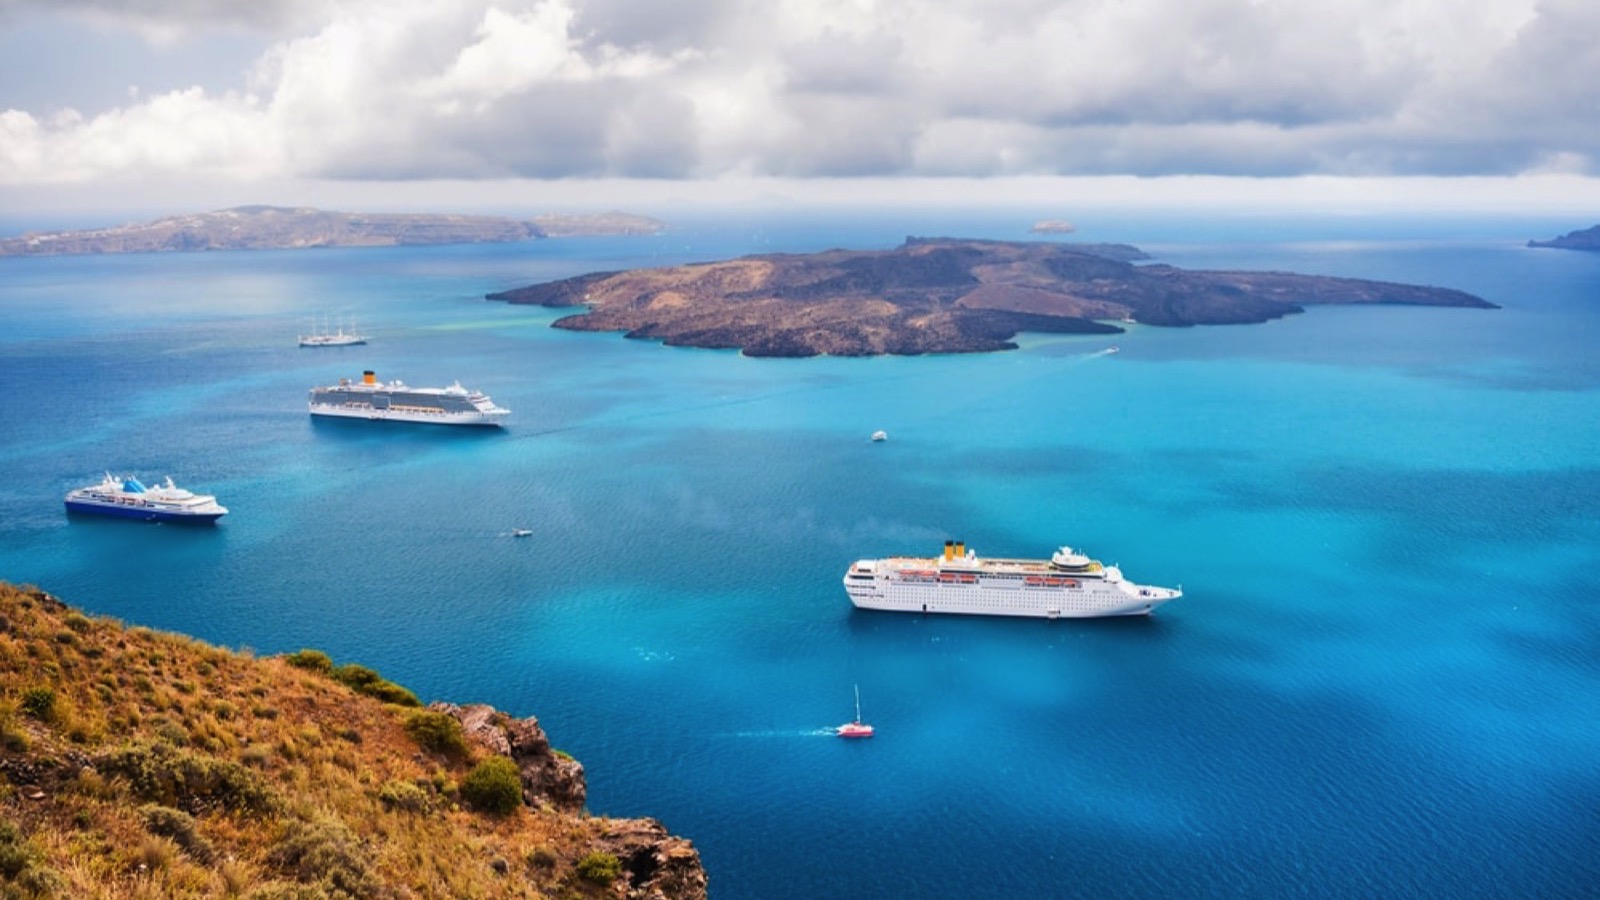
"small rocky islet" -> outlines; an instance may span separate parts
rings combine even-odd
[[[579,331],[615,331],[676,346],[741,350],[745,355],[774,357],[908,355],[1015,349],[1018,332],[1114,334],[1124,331],[1116,322],[1172,327],[1260,323],[1303,311],[1308,304],[1398,304],[1493,309],[1495,304],[1456,289],[1277,272],[1186,270],[1162,264],[1136,264],[1150,257],[1126,244],[1027,242],[914,237],[892,250],[753,255],[725,261],[585,275],[486,295],[491,300],[555,307],[587,307],[584,312],[558,319],[552,326]]]

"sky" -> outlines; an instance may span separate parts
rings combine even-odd
[[[1371,208],[1600,210],[1600,4],[1590,0],[616,0],[0,0],[0,205],[13,211],[114,208],[183,211],[262,201],[350,208],[669,206],[676,203],[1024,203],[1041,198],[1112,204],[1214,203]]]

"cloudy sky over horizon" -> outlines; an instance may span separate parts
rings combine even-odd
[[[42,192],[191,179],[213,185],[468,183],[630,181],[635,183],[935,179],[968,185],[988,179],[1072,177],[1333,179],[1549,179],[1592,187],[1600,176],[1600,6],[1589,0],[777,0],[222,0],[0,0],[0,189]]]

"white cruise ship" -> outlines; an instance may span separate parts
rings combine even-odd
[[[1063,545],[1049,560],[985,559],[966,549],[963,542],[947,541],[942,556],[931,558],[899,557],[856,561],[842,579],[852,603],[859,608],[909,612],[1059,618],[1147,615],[1160,605],[1182,596],[1182,590],[1136,584],[1125,580],[1117,567],[1104,565]]]
[[[65,497],[65,507],[69,513],[82,513],[157,522],[187,522],[210,524],[228,512],[212,495],[202,495],[177,487],[170,477],[156,487],[148,487],[133,477],[118,479],[107,472],[102,483],[72,490]]]
[[[499,426],[509,410],[496,406],[484,393],[463,388],[458,382],[443,388],[416,388],[397,381],[378,383],[373,370],[366,370],[360,383],[343,379],[336,385],[313,388],[310,393],[309,410],[312,416],[454,425]]]

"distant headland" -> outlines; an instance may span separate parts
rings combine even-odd
[[[665,268],[596,273],[487,295],[488,299],[553,307],[586,306],[588,311],[555,321],[554,327],[587,331],[623,331],[627,337],[657,339],[671,345],[740,350],[746,355],[790,357],[975,352],[1015,349],[1012,339],[1019,331],[1112,334],[1124,331],[1114,321],[1166,326],[1260,323],[1303,311],[1303,304],[1388,304],[1497,308],[1481,298],[1453,289],[1278,272],[1188,271],[1165,265],[1133,265],[1148,256],[1131,245],[912,238],[896,249],[881,251],[832,250],[808,255],[772,254]]]
[[[1589,228],[1570,232],[1563,236],[1546,241],[1529,240],[1527,246],[1533,248],[1544,248],[1567,249],[1591,251],[1600,251],[1600,224]]]
[[[281,207],[254,205],[93,230],[30,233],[16,238],[0,239],[0,256],[19,256],[220,250],[287,249],[326,247],[413,246],[524,241],[543,238],[590,235],[656,234],[666,226],[654,218],[620,212],[589,214],[547,214],[524,220],[503,217],[441,214],[363,214],[328,211],[303,207]]]

